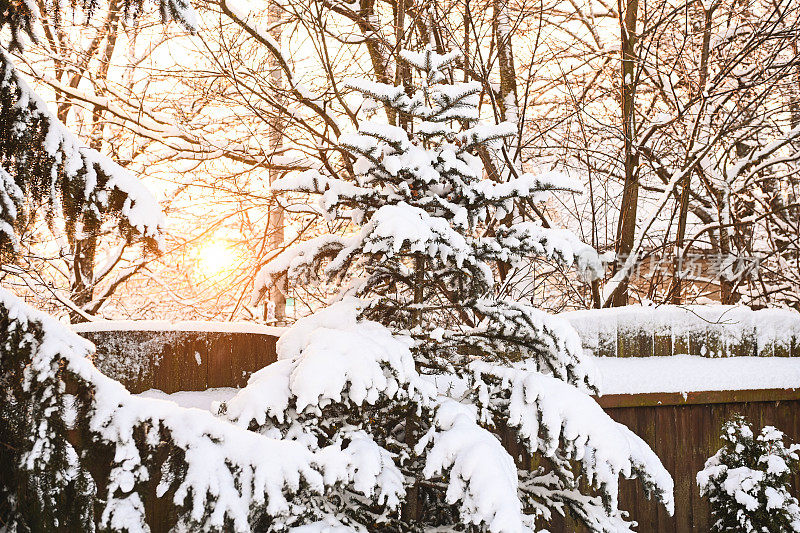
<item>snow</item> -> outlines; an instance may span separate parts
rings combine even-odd
[[[479,145],[494,140],[516,135],[517,129],[516,125],[510,122],[502,122],[496,125],[492,124],[482,124],[465,130],[459,133],[458,137],[463,142],[462,149],[473,146]]]
[[[272,190],[277,192],[286,191],[293,191],[322,194],[323,198],[321,204],[327,211],[327,206],[334,205],[338,202],[340,197],[369,196],[374,193],[371,189],[359,187],[348,181],[328,177],[322,174],[318,170],[312,169],[300,173],[290,174],[274,181],[271,186]]]
[[[328,451],[333,451],[332,460],[325,472],[325,481],[328,486],[340,481],[352,480],[354,489],[369,498],[373,498],[381,505],[386,505],[391,508],[397,508],[405,494],[404,477],[393,461],[394,454],[382,448],[364,430],[344,431],[342,438],[338,439],[332,444],[320,450],[318,454],[324,458]],[[344,461],[338,459],[343,453],[348,460]],[[343,442],[346,438],[347,444]]]
[[[229,387],[221,387],[219,388],[211,388],[201,391],[181,391],[170,394],[165,393],[158,389],[149,389],[136,395],[143,398],[151,398],[168,401],[172,402],[181,407],[188,408],[195,408],[212,412],[216,412],[215,406],[229,400],[237,393],[238,389]]]
[[[191,321],[174,322],[153,320],[99,320],[99,321],[74,324],[70,326],[76,333],[95,332],[136,331],[170,331],[203,332],[238,333],[259,334],[274,336],[281,336],[287,328],[267,326],[250,322]]]
[[[12,245],[16,249],[18,242],[13,226],[17,218],[17,206],[22,204],[24,197],[23,191],[19,187],[12,176],[0,166],[0,238],[4,234],[6,238]]]
[[[359,134],[373,137],[387,142],[388,143],[398,145],[400,150],[406,149],[411,145],[405,130],[399,127],[383,123],[371,122],[362,122],[359,126]]]
[[[503,261],[509,261],[515,264],[529,259],[532,252],[570,266],[574,265],[580,274],[589,280],[597,279],[603,276],[604,268],[595,249],[581,241],[569,230],[558,228],[544,228],[540,224],[531,222],[520,222],[509,227],[502,225],[497,228],[495,238],[481,238],[481,243],[485,248],[486,252]]]
[[[501,382],[493,387],[509,393],[507,409],[508,415],[507,425],[517,430],[522,443],[532,454],[539,453],[551,458],[558,453],[581,463],[587,482],[596,487],[601,486],[608,491],[611,507],[616,510],[620,475],[629,478],[635,474],[641,477],[643,483],[652,487],[671,515],[674,511],[673,480],[658,458],[645,442],[623,425],[612,420],[591,397],[565,382],[539,372],[529,371],[520,366],[513,368],[497,366],[481,361],[475,361],[469,366],[478,377],[485,375],[494,376]],[[492,393],[490,385],[483,394],[488,397]]]
[[[188,31],[196,34],[199,30],[198,17],[189,0],[160,0],[160,9],[163,21],[173,19],[179,22]]]
[[[324,520],[316,521],[305,525],[292,528],[288,531],[291,533],[355,533],[358,531],[343,524],[332,517],[329,517]]]
[[[448,66],[461,57],[459,50],[453,51],[443,54],[433,53],[431,47],[426,47],[425,51],[421,52],[416,52],[408,50],[402,50],[400,53],[401,58],[418,69],[424,71],[439,71],[444,67]]]
[[[447,502],[451,504],[459,503],[461,521],[478,525],[486,523],[490,532],[511,532],[532,531],[532,519],[523,515],[518,495],[518,475],[515,463],[495,436],[477,424],[477,413],[475,408],[450,399],[443,399],[438,407],[435,419],[435,426],[417,445],[417,453],[421,453],[431,441],[432,446],[428,454],[423,474],[429,479],[437,477],[449,469],[450,473],[446,496]]]
[[[13,106],[11,134],[23,138],[34,129],[46,134],[42,144],[44,151],[53,161],[50,176],[39,176],[47,185],[45,189],[50,194],[55,205],[60,203],[56,181],[65,179],[82,180],[84,184],[84,201],[94,209],[107,209],[110,205],[111,193],[122,199],[121,216],[124,222],[143,236],[159,244],[164,223],[163,213],[156,200],[134,175],[97,151],[83,145],[49,109],[45,102],[37,95],[17,72],[9,55],[0,49],[0,66],[4,76],[0,80],[0,87],[12,94],[18,94],[18,99]],[[98,182],[98,172],[107,180],[102,184]],[[173,5],[182,4],[181,0],[170,0]]]
[[[722,438],[724,446],[706,461],[704,467],[695,477],[702,496],[707,496],[711,503],[712,518],[718,531],[740,531],[744,533],[754,533],[766,531],[785,531],[800,532],[800,505],[790,492],[790,479],[787,461],[797,465],[799,445],[795,444],[787,446],[783,443],[784,434],[772,426],[765,426],[756,438],[749,424],[743,417],[738,415],[724,424]]]
[[[305,281],[316,265],[321,255],[337,257],[331,263],[335,264],[346,259],[352,249],[355,239],[326,234],[308,240],[298,244],[286,250],[274,257],[258,272],[254,284],[254,288],[250,304],[256,304],[265,291],[265,288],[271,286],[275,279],[280,277],[284,273],[290,278]]]
[[[438,217],[432,217],[424,210],[401,202],[396,205],[385,205],[378,209],[363,233],[369,235],[365,240],[364,253],[386,252],[389,256],[400,253],[405,246],[411,253],[422,252],[432,257],[438,255],[445,261],[452,256],[459,268],[466,257],[470,256],[472,251],[461,234],[453,230],[447,221]]]
[[[394,102],[399,100],[405,96],[403,87],[380,83],[357,78],[350,78],[345,81],[345,86],[372,97],[377,100],[382,101]]]
[[[251,375],[247,385],[226,404],[227,416],[241,426],[248,427],[252,420],[263,426],[268,417],[282,422],[291,402],[297,412],[318,410],[332,403],[346,403],[358,406],[375,403],[380,395],[401,400],[407,395],[424,399],[432,396],[433,386],[417,374],[410,349],[411,339],[393,335],[384,327],[374,322],[355,320],[364,302],[354,298],[348,298],[297,322],[295,326],[279,339],[277,346],[278,362],[268,366]]]
[[[596,370],[590,358],[584,357],[581,347],[581,339],[567,321],[521,302],[497,301],[486,299],[479,299],[474,307],[486,318],[474,328],[464,328],[463,334],[506,339],[510,339],[517,350],[526,355],[526,367],[551,374],[587,392],[594,390],[596,386]],[[538,347],[543,344],[548,347],[544,354]]]
[[[241,427],[259,426],[267,434],[280,427],[300,441],[315,445],[323,407],[335,405],[335,413],[350,406],[376,405],[388,399],[399,403],[411,398],[419,406],[435,407],[434,423],[427,434],[416,444],[415,452],[425,457],[423,474],[428,480],[447,475],[446,502],[457,506],[461,522],[485,525],[489,531],[528,531],[533,515],[526,516],[517,495],[519,488],[518,472],[512,458],[495,435],[478,424],[481,413],[477,407],[443,395],[433,402],[436,392],[457,396],[473,390],[445,377],[418,375],[410,352],[411,340],[394,334],[379,324],[357,318],[369,301],[347,298],[297,322],[278,342],[278,361],[253,375],[247,385],[225,404],[224,415]],[[518,429],[529,450],[551,455],[559,449],[582,463],[590,481],[609,488],[615,494],[619,476],[641,475],[671,509],[671,479],[647,446],[626,428],[610,419],[590,397],[556,378],[529,371],[475,362],[470,368],[478,374],[491,374],[503,380],[496,391],[481,396],[487,398],[510,389],[509,426]],[[355,433],[342,438],[351,442],[346,451],[358,442],[360,475],[367,476],[366,486],[396,487],[387,494],[388,501],[402,489],[402,483],[385,481],[377,485],[372,479],[397,480],[399,475],[388,455],[367,434]],[[323,529],[337,525],[324,522],[317,524]],[[552,326],[570,328],[565,322]],[[573,334],[572,344],[579,342]]]
[[[627,358],[601,357],[593,359],[599,372],[600,394],[679,393],[709,391],[775,389],[800,389],[800,359],[796,358],[744,356],[740,357],[712,358],[690,355],[676,355],[657,357],[631,357]]]

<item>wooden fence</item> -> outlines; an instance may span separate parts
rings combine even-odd
[[[735,414],[741,414],[757,429],[770,424],[783,431],[792,442],[800,442],[800,390],[766,390],[762,391],[727,391],[711,393],[689,394],[685,400],[679,395],[652,395],[644,401],[640,398],[602,397],[598,401],[612,418],[628,427],[647,442],[673,477],[675,484],[675,513],[671,518],[660,504],[646,500],[639,482],[623,481],[620,493],[620,507],[628,511],[639,524],[638,532],[708,532],[710,527],[710,513],[707,499],[701,497],[694,478],[707,459],[721,447],[721,425]],[[793,476],[793,492],[796,496],[800,487],[800,475]]]
[[[612,418],[628,427],[643,439],[659,457],[675,481],[675,514],[671,518],[660,505],[645,498],[641,485],[633,481],[623,481],[620,493],[620,507],[630,512],[631,517],[639,523],[638,532],[707,532],[711,526],[708,500],[700,497],[695,478],[707,459],[722,446],[721,425],[735,414],[742,414],[757,429],[770,424],[783,431],[792,442],[800,442],[800,389],[769,389],[764,390],[696,391],[685,393],[613,394],[597,398],[598,402]],[[641,357],[686,354],[708,357],[756,356],[761,357],[800,357],[800,313],[795,311],[768,309],[756,311],[736,306],[665,306],[654,307],[630,306],[614,309],[577,311],[562,314],[578,332],[585,349],[600,357]],[[582,531],[572,523],[560,523],[551,528],[553,532]],[[795,496],[800,490],[800,475],[795,475],[792,481]]]
[[[207,323],[186,323],[166,326],[155,322],[141,322],[132,330],[129,323],[124,323],[125,329],[114,330],[115,323],[82,324],[75,327],[78,333],[94,343],[97,349],[94,358],[95,365],[105,374],[120,381],[134,394],[150,389],[159,389],[166,393],[182,391],[198,391],[219,387],[243,387],[252,373],[276,360],[276,342],[281,329],[254,325],[239,329],[220,323],[213,326]]]
[[[743,414],[757,429],[770,424],[783,431],[792,442],[800,442],[800,389],[772,389],[743,391],[694,391],[685,395],[668,393],[607,395],[597,398],[600,404],[612,418],[625,425],[645,440],[659,457],[675,481],[675,514],[671,518],[658,503],[647,501],[640,486],[636,481],[622,481],[619,504],[639,523],[639,532],[704,532],[709,530],[709,510],[707,501],[700,497],[694,478],[707,459],[721,446],[720,433],[722,423],[736,413]],[[114,331],[107,326],[100,330],[79,332],[97,345],[96,363],[101,370],[122,381],[133,393],[155,387],[169,393],[181,390],[203,390],[210,387],[242,386],[253,371],[275,361],[275,344],[279,332],[267,329],[247,332],[219,331],[186,331],[179,328]],[[684,321],[668,328],[662,323],[648,321],[639,309],[639,317],[645,319],[638,327],[632,318],[637,310],[631,310],[632,315],[617,313],[615,317],[588,316],[577,313],[568,318],[577,328],[588,348],[601,355],[635,356],[686,353],[709,356],[744,355],[798,355],[800,316],[781,315],[779,325],[762,320],[767,315],[750,316],[750,324],[713,321],[704,318],[698,323]],[[557,521],[547,527],[554,532],[582,531],[569,521]],[[162,511],[156,511],[152,531],[161,531]],[[793,478],[794,494],[800,489],[800,477]]]

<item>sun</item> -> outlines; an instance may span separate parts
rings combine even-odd
[[[237,262],[237,258],[230,247],[219,241],[209,241],[199,248],[197,257],[198,269],[205,277],[211,278],[226,274],[235,268]]]

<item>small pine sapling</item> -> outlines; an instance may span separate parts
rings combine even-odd
[[[783,433],[772,426],[765,426],[759,435],[755,436],[750,425],[742,416],[737,416],[724,424],[722,438],[725,445],[706,461],[704,468],[696,475],[701,495],[709,497],[713,521],[712,532],[771,533],[800,532],[800,507],[797,499],[789,494],[789,477],[798,465],[798,444],[786,446],[783,441]]]

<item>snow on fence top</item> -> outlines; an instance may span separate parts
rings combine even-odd
[[[685,395],[692,392],[709,391],[741,391],[745,390],[800,389],[800,358],[782,358],[740,357],[709,359],[705,357],[689,355],[677,355],[668,357],[644,357],[628,358],[606,357],[594,359],[600,374],[600,394],[623,394],[678,393]]]
[[[250,322],[191,321],[173,322],[154,320],[103,320],[72,325],[72,329],[77,333],[92,332],[125,331],[172,331],[195,332],[242,333],[260,334],[280,336],[287,328],[260,325]]]
[[[575,311],[559,314],[577,330],[585,349],[599,356],[638,357],[687,354],[709,357],[744,356],[800,356],[800,313],[794,310],[768,309],[754,311],[742,306],[702,305],[672,306],[665,305],[656,307],[632,306],[609,309]]]

